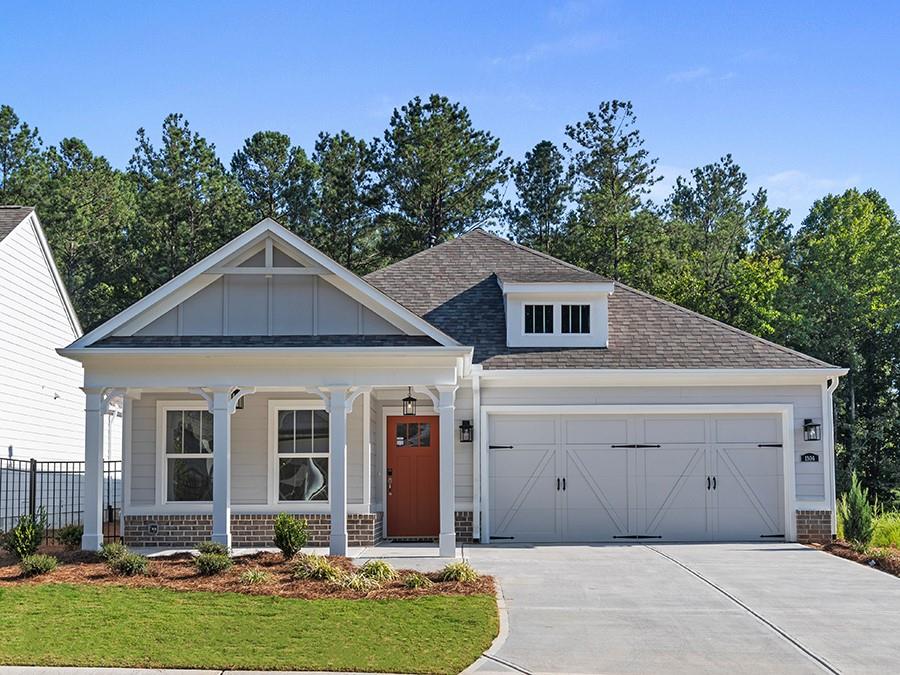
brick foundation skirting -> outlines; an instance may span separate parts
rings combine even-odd
[[[798,543],[829,543],[832,539],[832,515],[831,511],[825,510],[796,510],[796,516],[797,538]]]
[[[124,541],[126,545],[136,546],[176,548],[193,547],[210,539],[212,530],[212,515],[175,515],[125,516]],[[238,548],[273,547],[274,532],[273,525],[275,514],[233,514],[231,518],[232,545]],[[371,514],[349,514],[347,520],[348,542],[350,546],[370,546],[382,540],[383,524],[383,514],[378,512]],[[307,520],[309,535],[308,546],[328,546],[330,535],[330,514],[299,514],[295,517]]]
[[[455,530],[457,543],[462,544],[470,544],[474,542],[473,535],[473,513],[469,511],[455,511]],[[438,537],[423,536],[421,537],[392,537],[392,541],[405,542],[438,542]]]

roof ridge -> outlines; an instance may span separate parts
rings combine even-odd
[[[681,312],[701,319],[708,323],[718,326],[736,334],[747,337],[767,346],[776,348],[785,353],[800,357],[814,364],[831,368],[837,367],[824,361],[798,351],[763,338],[754,334],[679,305],[675,303],[658,297],[630,286],[619,281],[614,281],[616,285],[643,297],[668,306]]]

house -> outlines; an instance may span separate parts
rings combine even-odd
[[[99,463],[104,402],[111,392],[124,397],[125,543],[183,548],[209,538],[236,546],[270,545],[273,515],[286,511],[308,519],[313,544],[328,545],[334,555],[384,539],[437,539],[441,555],[453,555],[457,543],[470,541],[563,542],[769,540],[829,539],[834,515],[832,392],[844,370],[761,339],[478,229],[360,278],[268,218],[59,353],[83,363],[87,396],[85,443],[90,479],[84,547],[99,546]]]
[[[34,208],[15,206],[0,206],[0,457],[53,461],[84,459],[84,395],[81,389],[83,374],[80,364],[56,354],[57,347],[80,337],[82,330],[57,269]],[[106,420],[107,447],[113,452],[120,452],[120,420],[111,413]]]

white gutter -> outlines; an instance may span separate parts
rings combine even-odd
[[[473,538],[480,541],[481,529],[481,515],[483,511],[481,501],[481,478],[483,469],[486,473],[486,467],[482,468],[481,438],[482,434],[481,423],[480,380],[481,366],[472,366],[471,371],[473,399],[473,412],[472,416],[473,432],[472,444],[473,462]]]
[[[77,360],[87,357],[118,356],[139,356],[143,357],[164,356],[216,357],[221,356],[276,356],[284,354],[302,356],[326,356],[332,354],[343,356],[354,355],[365,356],[372,353],[392,355],[413,356],[446,356],[463,357],[470,356],[474,349],[470,347],[440,346],[414,347],[400,346],[369,347],[361,346],[334,347],[203,347],[114,347],[60,348],[56,350],[59,355]]]
[[[826,473],[825,483],[829,490],[828,498],[831,508],[831,525],[832,533],[837,533],[835,463],[835,439],[833,405],[833,394],[839,383],[839,377],[835,376],[823,386],[823,425],[826,431],[825,446],[823,454],[826,461],[825,468]]]
[[[820,368],[776,369],[567,369],[499,370],[482,370],[481,379],[492,386],[672,386],[714,384],[728,385],[820,384],[825,380],[845,375],[848,371],[843,368],[824,367]]]

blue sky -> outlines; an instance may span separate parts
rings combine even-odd
[[[381,134],[392,110],[413,96],[439,92],[466,104],[476,125],[497,134],[507,155],[517,158],[544,137],[561,143],[565,124],[580,120],[603,99],[632,99],[642,132],[666,179],[655,191],[662,196],[676,176],[731,152],[755,185],[767,187],[774,204],[790,207],[797,223],[817,196],[851,186],[875,187],[900,209],[900,40],[900,3],[796,2],[494,2],[248,3],[214,2],[16,3],[6,0],[0,18],[0,102],[9,104],[51,144],[68,135],[77,136],[122,168],[133,151],[135,130],[144,125],[156,140],[161,121],[168,112],[183,112],[196,130],[214,142],[226,163],[247,136],[260,129],[279,129],[308,149],[319,131],[345,129],[363,138]]]

